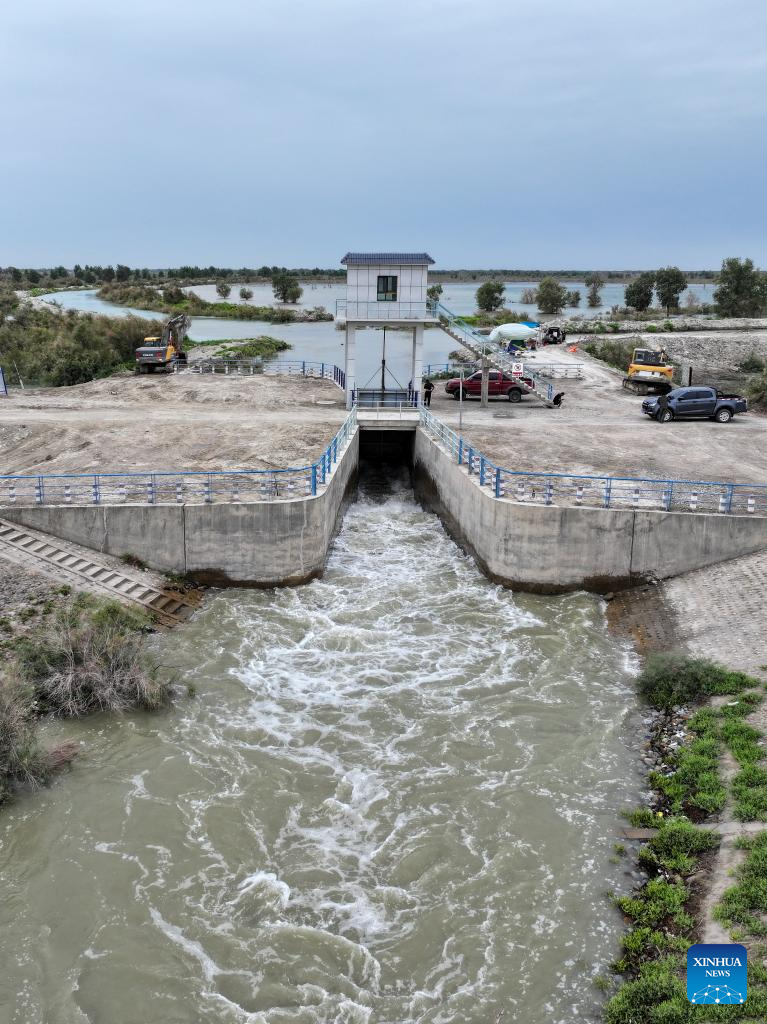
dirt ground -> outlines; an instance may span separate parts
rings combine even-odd
[[[751,412],[735,417],[728,425],[707,421],[679,421],[661,425],[641,414],[641,398],[622,389],[622,376],[587,356],[550,348],[533,356],[532,362],[583,362],[584,379],[553,380],[556,390],[566,393],[562,408],[550,409],[528,395],[516,406],[501,399],[491,401],[488,410],[481,409],[477,398],[464,402],[462,435],[502,468],[534,471],[756,483],[767,483],[767,417]],[[430,410],[456,430],[458,426],[459,403],[445,394],[443,381],[436,381]]]
[[[15,390],[10,398],[0,400],[0,474],[84,471],[189,469],[282,468],[306,465],[320,455],[346,416],[342,392],[332,382],[288,377],[239,377],[183,373],[171,375],[120,375],[67,388]]]

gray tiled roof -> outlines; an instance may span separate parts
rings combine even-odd
[[[350,253],[346,254],[340,262],[346,265],[370,264],[375,265],[426,265],[433,264],[434,260],[426,253]]]

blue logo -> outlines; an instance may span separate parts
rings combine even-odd
[[[742,944],[697,944],[690,947],[687,954],[687,997],[690,1002],[696,1004],[744,1004],[747,997],[747,951]]]

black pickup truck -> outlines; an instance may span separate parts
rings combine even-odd
[[[722,423],[728,423],[736,413],[744,413],[748,411],[746,399],[740,396],[725,394],[715,388],[703,386],[688,386],[674,389],[664,396],[645,399],[642,404],[642,411],[647,415],[662,422],[669,422],[674,419],[693,418],[707,418]],[[664,399],[667,404],[664,408]]]

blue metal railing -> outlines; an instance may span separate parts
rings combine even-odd
[[[328,362],[301,360],[265,360],[261,357],[247,358],[238,358],[234,355],[230,356],[213,356],[209,358],[196,360],[188,365],[191,372],[211,373],[240,374],[251,375],[258,372],[268,375],[296,375],[304,377],[331,380],[345,390],[345,372],[337,366]]]
[[[470,443],[422,407],[419,412],[421,425],[449,456],[466,469],[482,489],[495,498],[540,505],[559,505],[670,511],[711,512],[725,514],[767,514],[767,484],[737,484],[725,482],[602,476],[577,474],[535,472],[506,469],[496,464]]]
[[[352,409],[338,432],[318,459],[308,466],[269,470],[189,471],[184,470],[138,473],[13,475],[0,476],[0,503],[4,505],[53,505],[147,504],[200,502],[207,503],[275,500],[315,496],[328,480],[346,445],[357,429],[356,409]]]

